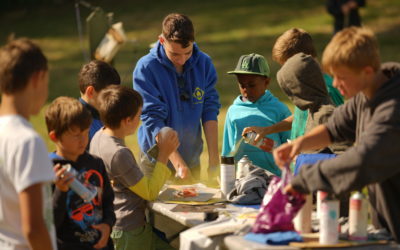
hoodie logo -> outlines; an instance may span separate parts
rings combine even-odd
[[[193,97],[197,100],[193,103],[195,104],[202,103],[204,95],[204,91],[198,87],[197,86],[193,93]]]

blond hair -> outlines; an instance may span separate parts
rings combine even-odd
[[[322,62],[323,67],[326,72],[331,73],[333,67],[343,66],[354,71],[359,71],[365,67],[370,66],[377,72],[380,68],[380,57],[377,39],[372,31],[366,28],[350,27],[337,33],[332,39],[326,47],[323,53]]]
[[[296,54],[302,52],[315,58],[317,55],[311,36],[309,33],[302,29],[297,28],[293,28],[286,31],[280,36],[277,39],[273,47],[272,52],[272,59],[282,65],[291,57]]]

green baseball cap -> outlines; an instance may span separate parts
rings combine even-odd
[[[266,60],[263,56],[258,54],[252,53],[253,54],[246,55],[242,55],[239,60],[237,65],[234,71],[229,71],[226,73],[231,74],[248,74],[259,75],[267,77],[269,77],[270,73],[269,65],[268,64]]]

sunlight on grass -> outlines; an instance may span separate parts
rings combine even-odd
[[[264,55],[269,62],[272,74],[269,90],[292,109],[292,105],[280,90],[274,77],[280,66],[271,60],[271,49],[277,37],[286,30],[293,27],[303,28],[312,34],[319,56],[331,38],[332,28],[332,17],[327,14],[323,1],[307,0],[298,1],[288,0],[267,1],[263,0],[218,0],[187,1],[181,0],[156,2],[151,1],[131,0],[110,1],[100,0],[95,2],[105,10],[114,12],[115,21],[122,21],[129,40],[121,49],[115,58],[114,65],[120,74],[123,85],[132,86],[132,71],[138,59],[149,52],[149,43],[156,41],[160,31],[162,18],[169,12],[181,12],[190,16],[195,26],[196,40],[202,50],[211,56],[218,75],[217,87],[222,105],[219,117],[219,146],[221,150],[223,126],[227,109],[239,92],[235,77],[225,73],[234,68],[240,55],[254,52]],[[10,33],[14,33],[18,36],[26,36],[35,40],[42,48],[49,60],[50,68],[50,86],[49,101],[61,95],[79,97],[77,78],[78,72],[85,62],[82,53],[76,25],[74,5],[69,0],[60,5],[48,5],[30,9],[11,11],[0,15],[1,30],[0,41],[4,42]],[[364,24],[377,32],[381,50],[382,61],[400,61],[400,48],[398,44],[400,36],[400,0],[368,1],[367,8],[361,9]],[[43,115],[43,110],[39,115],[31,118],[32,123],[45,140],[49,150],[54,150],[54,146],[48,138]],[[126,143],[132,150],[136,158],[140,157],[136,134],[127,138]],[[207,149],[205,145],[201,159],[202,167],[207,166]],[[90,11],[82,8],[81,13],[83,24]],[[87,40],[84,45],[87,50]]]

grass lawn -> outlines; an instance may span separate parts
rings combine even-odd
[[[124,86],[132,86],[132,72],[137,60],[148,52],[148,45],[156,40],[160,32],[162,17],[171,12],[180,12],[190,16],[195,26],[196,40],[202,50],[211,56],[217,70],[219,79],[217,86],[221,99],[222,107],[219,117],[219,141],[221,146],[223,125],[227,108],[239,93],[234,77],[226,75],[226,71],[233,69],[240,55],[254,52],[264,55],[269,62],[273,76],[278,71],[278,65],[271,60],[271,48],[276,38],[287,29],[297,27],[305,29],[313,36],[319,55],[331,37],[332,19],[325,11],[324,1],[308,0],[277,0],[273,1],[261,0],[204,0],[200,1],[188,0],[161,1],[127,0],[117,1],[90,1],[94,5],[101,6],[106,12],[114,12],[114,20],[123,22],[129,40],[115,57],[115,67],[120,72]],[[84,62],[77,31],[74,6],[71,0],[57,5],[38,6],[30,9],[7,11],[0,11],[0,43],[4,44],[8,35],[13,32],[17,37],[24,36],[34,39],[43,49],[49,60],[51,77],[49,102],[60,95],[78,97],[77,73]],[[400,61],[400,0],[381,0],[379,1],[368,1],[368,6],[360,11],[365,25],[375,31],[378,37],[382,54],[382,61]],[[34,126],[45,139],[50,151],[55,147],[48,141],[42,112],[31,119]],[[270,90],[291,108],[293,107],[283,95],[276,83],[274,76],[270,85]],[[135,135],[129,137],[128,144],[137,156],[138,148]],[[84,21],[89,11],[81,6],[81,16]],[[202,162],[206,164],[207,156],[203,153]]]

